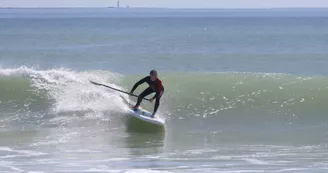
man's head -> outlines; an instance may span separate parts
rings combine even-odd
[[[150,73],[150,77],[152,81],[158,80],[157,79],[157,71],[155,70],[151,70]]]

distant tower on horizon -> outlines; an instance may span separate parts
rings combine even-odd
[[[119,0],[117,2],[117,8],[120,8],[120,4]]]

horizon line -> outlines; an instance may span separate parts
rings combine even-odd
[[[270,10],[289,9],[300,9],[298,10],[307,9],[327,9],[328,11],[328,7],[251,7],[253,8],[247,7],[237,7],[235,8],[231,7],[211,8],[204,7],[200,8],[178,7],[134,7],[128,6],[130,7],[122,7],[118,8],[113,6],[104,7],[106,6],[92,7],[83,7],[85,6],[77,7],[64,7],[66,6],[60,7],[46,7],[48,6],[40,7],[27,7],[29,6],[23,7],[8,7],[0,6],[0,9],[161,9],[166,10],[164,9],[183,10]]]

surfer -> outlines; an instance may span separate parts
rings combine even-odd
[[[150,100],[151,103],[156,97],[156,100],[153,113],[152,114],[152,118],[153,118],[160,104],[160,99],[164,91],[164,88],[160,79],[157,78],[157,71],[155,70],[151,70],[149,76],[147,76],[136,83],[133,87],[130,93],[132,96],[134,91],[140,84],[142,84],[145,82],[150,86],[142,92],[138,97],[138,99],[136,105],[132,107],[134,110],[138,109],[139,106],[143,98],[148,95],[155,92],[156,93]]]

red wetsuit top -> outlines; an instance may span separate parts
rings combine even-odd
[[[151,81],[151,77],[149,76],[146,77],[137,82],[133,87],[131,91],[133,93],[136,88],[141,84],[145,82],[149,85],[150,89],[151,87],[153,91],[157,93],[155,94],[158,95],[163,91],[164,91],[164,86],[163,88],[162,82],[161,80],[157,78],[157,80],[153,81]]]

